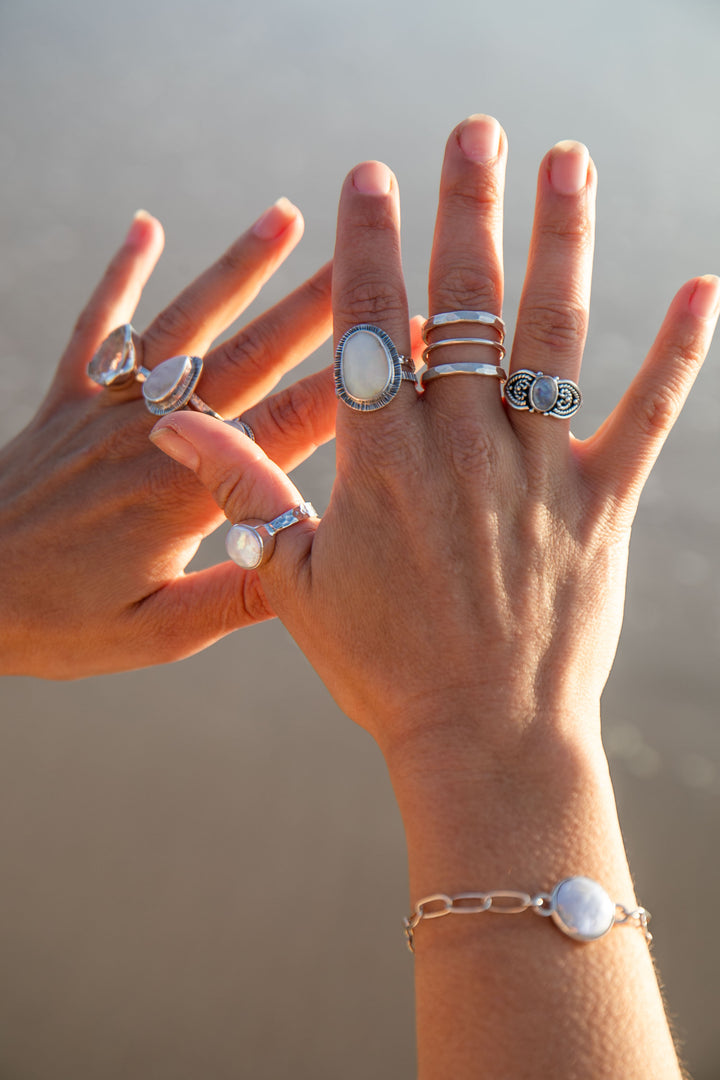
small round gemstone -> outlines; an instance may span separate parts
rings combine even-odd
[[[532,383],[529,390],[529,402],[531,407],[540,412],[547,412],[555,405],[558,395],[558,388],[556,380],[552,376],[540,375]]]
[[[610,930],[615,920],[615,905],[603,888],[595,881],[586,877],[578,876],[567,879],[559,884],[554,891],[552,917],[559,927],[570,936],[582,941],[591,941],[601,937]]]
[[[231,527],[227,534],[225,544],[228,555],[238,566],[248,570],[256,568],[261,562],[263,551],[262,539],[256,530],[250,526],[237,524]]]

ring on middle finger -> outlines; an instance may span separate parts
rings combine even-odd
[[[371,324],[358,324],[345,332],[339,340],[335,355],[334,376],[336,394],[346,405],[357,411],[375,411],[389,404],[396,396],[404,380],[417,385],[413,360],[399,354],[393,341],[385,331]]]
[[[436,328],[465,324],[477,326],[489,326],[497,330],[500,336],[500,343],[504,342],[505,332],[505,324],[501,317],[490,312],[475,310],[459,310],[461,311],[442,312],[431,316],[424,322],[422,330],[422,337],[425,344],[429,344],[429,333]]]
[[[148,410],[155,415],[163,416],[181,409],[187,406],[240,428],[247,437],[255,441],[251,428],[239,418],[228,421],[208,405],[194,392],[203,370],[203,362],[200,357],[183,354],[169,358],[147,373],[142,386],[142,393]]]

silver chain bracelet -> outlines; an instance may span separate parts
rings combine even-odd
[[[414,932],[420,921],[439,918],[450,914],[467,915],[489,912],[497,914],[518,914],[530,909],[536,915],[551,918],[557,927],[568,936],[580,942],[594,941],[608,933],[614,925],[630,925],[641,929],[647,942],[652,942],[652,935],[648,929],[649,913],[642,906],[630,909],[621,904],[613,902],[605,890],[595,881],[586,877],[576,876],[565,879],[556,885],[552,892],[532,895],[521,891],[505,890],[460,893],[453,896],[441,893],[432,894],[418,901],[412,914],[403,920],[408,947],[414,954]]]

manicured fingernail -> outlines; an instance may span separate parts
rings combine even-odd
[[[298,208],[285,197],[281,197],[270,207],[265,211],[252,227],[252,232],[262,240],[275,240],[298,216]]]
[[[143,209],[139,209],[135,213],[131,224],[125,239],[125,245],[131,247],[140,245],[147,235],[148,223],[153,221],[152,215]]]
[[[689,301],[689,308],[692,313],[701,318],[709,319],[717,317],[720,306],[720,278],[714,275],[704,275],[698,279]]]
[[[353,171],[353,185],[358,192],[369,195],[387,195],[391,189],[392,175],[387,166],[378,161],[370,161],[357,166]]]
[[[500,137],[500,126],[494,118],[486,115],[478,114],[468,118],[462,126],[459,132],[459,144],[465,155],[469,160],[479,163],[486,163],[497,157],[499,151]]]
[[[195,448],[192,444],[178,434],[174,429],[165,426],[153,428],[149,435],[150,440],[160,449],[183,466],[195,471],[199,463],[199,457]]]
[[[550,181],[556,192],[563,195],[576,195],[586,186],[589,163],[589,150],[581,143],[570,140],[565,140],[556,144],[551,153],[550,166]]]

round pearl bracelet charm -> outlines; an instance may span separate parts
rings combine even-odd
[[[576,876],[564,880],[557,885],[552,892],[549,906],[551,918],[564,933],[579,941],[587,942],[596,940],[608,933],[615,923],[616,906],[607,893],[598,883],[588,877]]]

